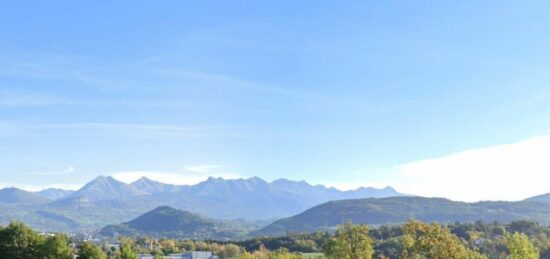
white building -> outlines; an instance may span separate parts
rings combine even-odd
[[[188,252],[177,254],[172,254],[165,256],[161,257],[164,259],[218,259],[218,256],[216,256],[212,255],[212,252],[208,251],[194,251],[192,252]],[[139,254],[137,259],[154,259],[154,256],[147,254]]]

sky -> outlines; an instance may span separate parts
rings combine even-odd
[[[269,181],[282,178],[351,189],[361,186],[391,186],[404,193],[466,201],[491,200],[517,200],[550,191],[550,158],[550,63],[549,2],[541,1],[405,1],[1,1],[0,6],[0,186],[13,186],[33,190],[49,187],[76,188],[99,175],[110,175],[127,182],[145,176],[165,182],[184,184],[198,183],[209,176],[234,178],[258,176]]]

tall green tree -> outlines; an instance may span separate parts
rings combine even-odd
[[[330,239],[323,247],[323,251],[326,257],[330,259],[371,259],[374,252],[371,238],[369,235],[369,229],[367,225],[354,225],[350,222],[346,222],[345,224],[339,226],[334,238]]]
[[[539,252],[537,248],[530,242],[528,236],[522,233],[515,232],[514,234],[508,234],[505,239],[505,242],[509,252],[509,259],[539,259]]]
[[[438,259],[446,258],[447,259],[471,259],[486,258],[486,257],[473,250],[466,248],[459,238],[450,232],[447,228],[437,224],[428,224],[412,220],[403,226],[403,230],[404,234],[403,239],[403,243],[404,249],[401,258],[415,258]]]
[[[100,247],[90,242],[82,242],[78,248],[78,258],[81,259],[104,259],[107,257],[106,256]]]
[[[40,250],[40,258],[47,259],[72,259],[72,250],[69,246],[67,239],[64,235],[57,234],[52,237],[48,237],[43,244]]]
[[[5,256],[2,258],[21,259],[36,258],[40,257],[40,250],[44,242],[44,238],[22,223],[16,222],[12,222],[6,227],[0,229],[0,255]]]
[[[128,243],[126,243],[122,245],[120,251],[120,259],[137,259],[137,255],[133,252],[131,245]]]

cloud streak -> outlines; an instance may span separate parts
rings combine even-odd
[[[0,121],[0,137],[11,137],[25,135],[52,136],[61,134],[66,137],[71,136],[83,137],[96,136],[101,136],[111,138],[153,139],[160,138],[182,138],[187,139],[223,137],[248,138],[269,135],[262,132],[261,128],[250,125],[227,125],[223,126],[189,125],[153,124],[86,122],[66,123],[48,123],[42,124],[8,123]]]
[[[189,166],[185,167],[185,170],[190,172],[201,173],[209,173],[217,169],[225,167],[222,165],[195,165],[193,166]]]
[[[70,174],[76,171],[76,169],[74,166],[70,166],[67,168],[62,170],[49,172],[41,172],[33,174],[33,175],[42,176],[56,176]]]
[[[467,201],[490,200],[519,200],[539,194],[550,192],[550,187],[548,183],[550,179],[550,160],[548,156],[550,152],[550,136],[542,136],[528,139],[515,143],[461,151],[446,156],[406,163],[397,167],[399,180],[391,184],[404,192],[425,196],[446,197],[451,199]]]
[[[19,107],[38,106],[42,106],[54,104],[61,102],[58,98],[48,95],[35,93],[21,92],[0,92],[0,107]]]

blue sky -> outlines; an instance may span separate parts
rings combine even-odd
[[[549,3],[535,0],[528,5],[515,1],[284,1],[165,1],[152,3],[144,1],[3,1],[0,10],[0,183],[36,189],[46,186],[75,187],[99,175],[114,175],[125,180],[145,175],[176,182],[195,182],[209,175],[228,177],[258,176],[270,180],[282,177],[349,188],[361,185],[394,185],[408,192],[467,200],[484,199],[519,198],[531,193],[526,190],[514,196],[485,196],[482,187],[471,197],[426,190],[426,180],[418,177],[405,180],[407,165],[440,159],[467,151],[529,143],[533,137],[550,135],[550,64]],[[512,183],[527,167],[508,172]],[[529,144],[529,147],[546,148],[541,144]],[[499,172],[482,172],[491,176]]]

